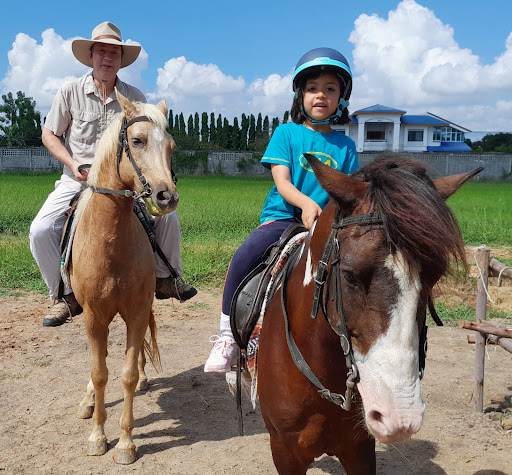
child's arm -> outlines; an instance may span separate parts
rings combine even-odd
[[[290,171],[286,165],[272,164],[271,167],[272,175],[278,191],[281,196],[289,203],[301,209],[302,211],[302,222],[309,230],[315,220],[320,214],[322,210],[316,202],[298,190],[291,182]]]

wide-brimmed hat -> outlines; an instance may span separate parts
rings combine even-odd
[[[117,26],[110,22],[106,21],[96,26],[92,32],[90,40],[83,38],[79,38],[72,41],[72,50],[75,57],[86,66],[93,67],[92,60],[90,54],[90,49],[94,43],[103,43],[115,45],[120,45],[123,49],[121,69],[133,63],[137,58],[141,50],[141,46],[123,43],[120,30]]]

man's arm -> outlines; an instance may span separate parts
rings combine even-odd
[[[53,133],[50,129],[43,128],[42,133],[42,140],[43,144],[50,152],[50,153],[62,163],[70,168],[78,181],[87,181],[88,169],[80,171],[78,169],[80,163],[74,160],[73,159],[59,137]]]

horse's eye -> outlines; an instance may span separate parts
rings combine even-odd
[[[142,147],[146,144],[145,143],[142,139],[135,137],[133,137],[132,140],[132,145],[135,147]]]
[[[356,277],[351,272],[347,271],[342,271],[342,274],[347,283],[352,286],[357,286],[360,284],[359,283]]]

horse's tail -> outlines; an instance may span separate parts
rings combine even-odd
[[[157,342],[157,331],[156,324],[154,316],[153,309],[151,309],[149,323],[150,339],[144,339],[144,350],[150,361],[157,371],[161,371],[162,368],[161,363],[160,354]]]

